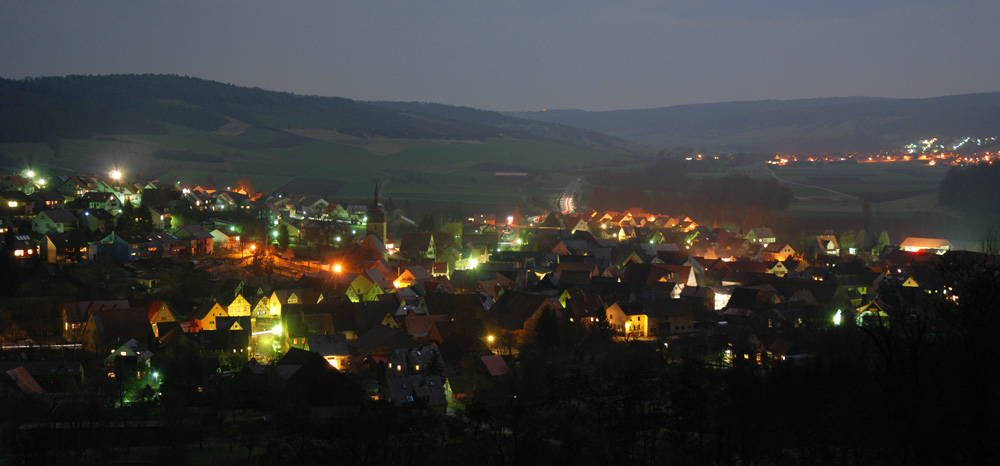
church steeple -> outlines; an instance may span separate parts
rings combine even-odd
[[[372,206],[371,205],[371,210],[380,210],[382,207],[380,203],[379,197],[379,193],[378,184],[376,181],[374,192],[374,200]]]
[[[373,203],[369,208],[367,216],[366,235],[374,234],[384,245],[387,239],[386,216],[384,208],[380,202],[379,197],[379,186],[376,182],[373,198]]]

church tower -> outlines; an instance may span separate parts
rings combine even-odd
[[[373,203],[368,209],[366,227],[366,236],[374,234],[384,245],[387,238],[386,215],[385,210],[379,200],[378,184],[376,182]]]

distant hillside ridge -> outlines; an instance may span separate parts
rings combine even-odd
[[[855,97],[750,101],[683,105],[660,108],[608,111],[554,110],[527,112],[504,112],[505,115],[584,128],[651,146],[672,149],[693,149],[714,152],[836,152],[898,150],[907,142],[934,137],[945,139],[967,136],[1000,136],[1000,92],[917,99],[897,99],[870,97]]]
[[[210,132],[237,121],[257,127],[282,130],[293,129],[318,129],[332,131],[351,137],[372,138],[480,140],[486,138],[508,137],[549,140],[583,146],[608,148],[626,146],[626,141],[584,130],[566,128],[561,125],[514,118],[471,109],[452,110],[445,106],[422,106],[426,113],[405,105],[373,104],[337,97],[308,96],[238,86],[188,76],[143,74],[137,75],[75,76],[34,78],[19,80],[0,79],[0,143],[40,142],[63,138],[85,138],[102,134],[165,134],[170,124]]]
[[[635,148],[636,144],[630,141],[591,130],[563,124],[542,122],[534,119],[512,117],[499,112],[460,106],[420,102],[372,101],[367,103],[404,112],[418,113],[491,126],[501,129],[507,135],[523,138],[536,138],[595,148],[630,149]]]

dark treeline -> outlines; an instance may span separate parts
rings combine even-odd
[[[745,223],[748,216],[761,217],[760,211],[785,210],[794,198],[791,189],[781,185],[772,179],[760,179],[738,174],[729,174],[717,177],[691,177],[695,173],[704,173],[708,170],[723,174],[734,166],[732,161],[714,161],[694,162],[675,157],[657,160],[640,170],[602,174],[589,177],[596,186],[588,207],[598,210],[622,210],[632,207],[642,207],[651,212],[667,213],[672,215],[697,212],[712,218],[706,220]]]
[[[169,123],[210,132],[227,123],[227,117],[265,128],[302,127],[330,129],[357,136],[475,139],[500,136],[500,130],[486,125],[424,116],[418,118],[399,111],[341,98],[306,96],[243,87],[184,76],[148,75],[73,76],[0,81],[0,142],[44,142],[54,138],[83,138],[98,134],[164,134]]]
[[[997,220],[1000,216],[1000,198],[997,194],[997,188],[1000,184],[1000,164],[978,165],[959,168],[952,168],[941,183],[939,189],[939,204],[949,209],[979,218]]]

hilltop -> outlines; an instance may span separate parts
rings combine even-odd
[[[927,138],[989,137],[1000,134],[1000,92],[918,99],[897,99],[862,97],[751,101],[684,105],[659,108],[609,111],[549,110],[542,112],[511,112],[506,115],[585,128],[644,144],[669,149],[682,148],[716,152],[838,152],[900,150],[905,143]]]

